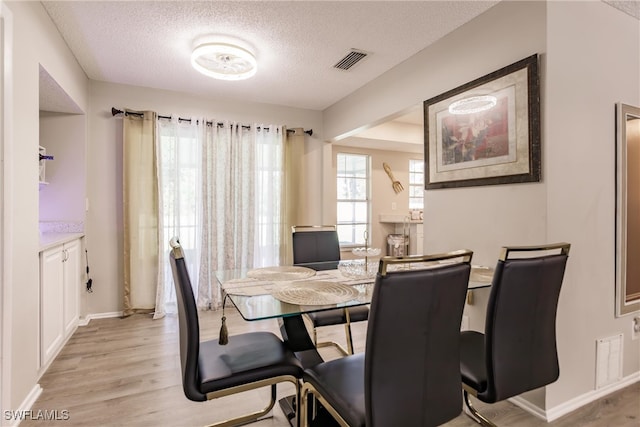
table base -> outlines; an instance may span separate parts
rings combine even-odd
[[[295,395],[291,395],[283,398],[278,401],[279,405],[285,416],[291,425],[293,427],[297,427],[297,419],[295,399]]]

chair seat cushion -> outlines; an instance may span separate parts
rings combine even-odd
[[[303,380],[312,384],[327,401],[345,420],[351,427],[365,426],[365,398],[364,369],[365,357],[364,353],[357,354],[322,363],[304,371]]]
[[[463,383],[464,383],[481,393],[485,391],[487,387],[487,375],[485,359],[485,349],[484,334],[474,331],[461,331],[460,364],[461,374]]]
[[[283,375],[290,375],[300,378],[302,374],[302,366],[293,354],[275,334],[268,332],[254,332],[230,336],[228,345],[220,345],[217,339],[201,342],[198,363],[201,392],[206,393],[265,379]]]
[[[346,317],[343,309],[333,309],[329,310],[309,313],[305,314],[311,321],[314,327],[317,327],[342,324],[346,323]],[[369,305],[350,307],[349,309],[350,322],[356,322],[368,320],[369,310]]]

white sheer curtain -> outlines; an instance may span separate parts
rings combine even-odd
[[[161,317],[168,313],[176,312],[176,300],[172,274],[168,260],[169,240],[174,236],[178,236],[185,253],[185,259],[193,281],[195,272],[199,271],[199,237],[201,233],[201,199],[200,195],[201,175],[201,142],[198,126],[187,121],[160,119],[157,123],[158,130],[156,139],[159,169],[159,226],[162,231],[159,245],[160,259],[159,278],[156,297],[155,319]]]
[[[219,270],[278,265],[283,261],[284,221],[283,199],[284,159],[283,127],[258,125],[246,126],[235,123],[199,120],[184,122],[159,120],[158,137],[160,160],[160,215],[165,238],[162,244],[162,289],[158,290],[156,305],[157,317],[176,310],[172,278],[167,259],[169,238],[174,235],[179,236],[183,247],[199,309],[217,308],[221,301],[214,271]]]
[[[220,306],[220,294],[213,271],[221,270],[260,267],[280,264],[283,260],[282,248],[284,235],[282,229],[284,211],[282,207],[283,193],[283,152],[284,140],[282,127],[255,125],[248,127],[233,122],[207,126],[204,132],[202,184],[203,212],[202,250],[199,280],[200,284],[198,304],[200,308]]]
[[[274,266],[284,263],[286,256],[287,240],[290,233],[287,229],[288,223],[286,218],[287,212],[285,204],[286,197],[285,190],[285,148],[286,138],[284,128],[275,126],[262,126],[260,131],[255,131],[256,147],[257,156],[255,164],[256,178],[255,186],[256,190],[255,217],[257,224],[257,230],[254,242],[254,267]]]

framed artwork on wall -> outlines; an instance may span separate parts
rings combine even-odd
[[[540,133],[540,103],[538,65],[538,55],[535,54],[428,100],[424,101],[425,161],[425,189],[434,189],[528,182],[539,182],[541,175]]]
[[[640,265],[638,261],[640,257],[640,204],[640,108],[618,103],[616,109],[616,317],[640,311]]]

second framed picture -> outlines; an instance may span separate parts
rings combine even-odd
[[[434,189],[540,181],[541,169],[538,58],[536,54],[433,98],[424,102],[425,146],[425,189]]]

